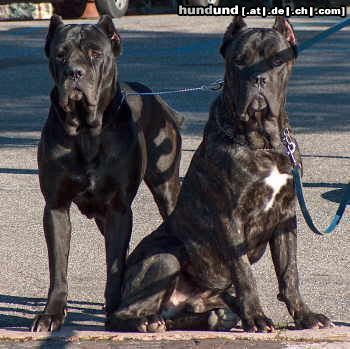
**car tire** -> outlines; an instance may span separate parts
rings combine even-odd
[[[121,17],[125,15],[128,9],[129,4],[129,0],[95,0],[96,7],[100,15],[105,15],[103,14],[109,15],[112,17],[117,18]]]
[[[85,9],[87,1],[88,0],[72,0],[70,1],[69,1],[52,2],[54,13],[61,16],[62,18],[67,19],[80,18],[83,13]]]
[[[294,0],[277,0],[273,2],[273,5],[279,7],[279,8],[283,8],[287,6],[290,6],[293,10],[296,6],[296,4]]]

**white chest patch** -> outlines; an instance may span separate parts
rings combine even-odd
[[[288,174],[284,174],[280,173],[277,167],[275,166],[268,177],[266,177],[264,181],[266,185],[270,187],[273,191],[271,199],[267,203],[264,211],[266,212],[272,208],[276,197],[279,192],[280,192],[281,188],[287,184],[288,179],[292,178],[292,176]]]

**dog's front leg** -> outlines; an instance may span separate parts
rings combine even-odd
[[[331,322],[326,316],[312,312],[302,298],[299,289],[299,281],[297,265],[297,244],[296,215],[285,222],[275,233],[273,238],[270,243],[271,251],[279,286],[279,291],[278,300],[285,302],[289,312],[295,321],[296,327],[301,329],[310,328],[320,328],[333,326]]]
[[[232,226],[231,222],[226,222],[225,226],[227,227],[226,243],[228,243],[224,248],[229,251],[231,260],[232,279],[236,294],[235,302],[233,304],[223,297],[229,307],[240,316],[244,330],[250,332],[269,332],[274,330],[274,326],[272,320],[266,317],[262,309],[258,295],[256,282],[253,273],[250,262],[248,258],[245,238],[243,228],[237,224],[240,220],[235,220],[236,224]]]
[[[71,227],[69,211],[69,206],[61,208],[57,208],[53,209],[46,205],[43,218],[45,238],[47,244],[49,261],[50,281],[47,304],[43,313],[38,315],[34,320],[32,327],[32,331],[38,332],[43,331],[54,331],[60,328],[64,321],[66,310],[68,288],[67,283],[67,274],[68,260],[71,232]]]
[[[131,207],[127,207],[122,210],[109,210],[106,217],[104,232],[106,251],[107,273],[107,280],[105,292],[106,306],[106,310],[107,316],[117,309],[119,305],[121,296],[121,288],[124,271],[127,250],[129,246],[132,228],[132,214]]]
[[[270,332],[274,330],[274,326],[272,320],[266,317],[262,309],[258,295],[256,282],[252,270],[250,263],[246,254],[241,255],[243,256],[236,257],[233,266],[234,272],[233,283],[235,287],[237,298],[234,306],[231,305],[231,309],[239,315],[242,321],[242,326],[245,331],[252,332]]]

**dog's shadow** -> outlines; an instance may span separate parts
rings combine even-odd
[[[344,189],[340,189],[329,191],[321,195],[322,197],[323,198],[329,201],[336,203],[340,203],[344,194],[345,188]],[[350,198],[348,198],[347,205],[350,205]]]
[[[46,298],[23,297],[8,295],[0,295],[0,328],[5,328],[9,330],[22,331],[29,331],[33,320],[36,314],[43,310],[46,303]],[[68,314],[65,322],[65,326],[70,327],[74,327],[74,330],[97,331],[104,330],[104,324],[105,318],[102,303],[68,300]]]
[[[331,202],[338,203],[339,205],[341,201],[345,192],[347,185],[348,184],[338,183],[304,183],[304,187],[307,188],[336,188],[336,189],[328,191],[322,194],[321,195],[322,198]],[[348,200],[347,204],[350,205],[350,198],[348,198]]]

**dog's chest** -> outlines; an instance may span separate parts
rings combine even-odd
[[[291,174],[291,165],[288,158],[283,154],[268,152],[259,152],[249,157],[245,154],[235,162],[235,166],[236,170],[232,172],[231,187],[237,201],[236,202],[235,216],[244,224],[246,232],[254,232],[254,235],[260,236],[262,232],[273,231],[281,221],[293,214],[295,202],[295,197],[293,185],[293,178]],[[237,173],[242,173],[238,177]]]
[[[103,189],[107,189],[106,185],[103,183],[107,183],[106,178],[103,174],[99,174],[97,169],[90,169],[81,175],[81,190],[77,192],[73,200],[77,205],[82,213],[89,218],[98,218],[104,211],[108,203],[108,199],[103,193]],[[111,192],[111,188],[108,188],[108,192]]]
[[[272,190],[270,197],[266,204],[263,211],[267,212],[272,208],[273,208],[275,202],[278,195],[281,191],[286,185],[289,179],[293,178],[292,177],[291,175],[285,173],[281,173],[277,167],[278,166],[274,166],[271,170],[270,174],[264,179],[264,183],[268,188]]]
[[[89,218],[97,218],[104,215],[109,205],[119,191],[118,179],[115,175],[114,171],[118,166],[118,162],[116,158],[114,162],[111,155],[107,156],[103,153],[99,153],[97,157],[89,163],[85,163],[81,168],[80,173],[80,189],[76,194],[73,200],[77,205],[82,213]]]

